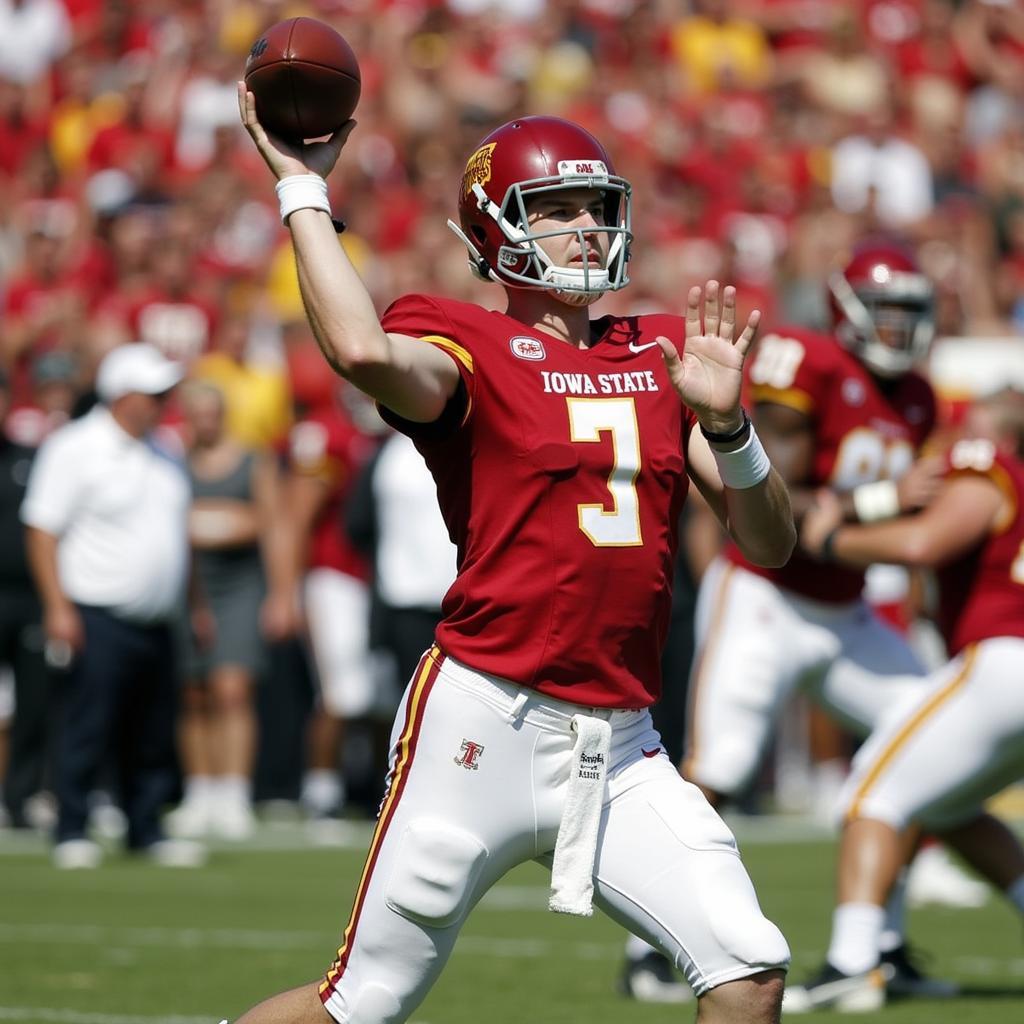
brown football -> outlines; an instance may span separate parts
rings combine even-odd
[[[253,44],[245,65],[245,84],[255,97],[257,115],[262,125],[271,133],[292,141],[329,135],[351,117],[360,98],[361,80],[357,59],[347,41],[329,25],[309,17],[297,17],[274,24]]]

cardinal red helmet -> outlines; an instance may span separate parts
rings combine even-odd
[[[625,268],[629,258],[631,190],[628,181],[615,175],[610,158],[600,142],[577,124],[555,117],[535,116],[510,121],[487,136],[468,160],[462,182],[459,201],[460,226],[448,222],[470,250],[470,267],[481,277],[511,286],[554,290],[564,302],[583,305],[597,299],[603,292],[624,287],[628,282]],[[527,218],[527,203],[538,195],[579,188],[595,189],[600,195],[604,210],[603,223],[587,230],[579,227],[532,233]],[[556,267],[540,244],[543,239],[568,234],[578,235],[581,251],[588,251],[583,235],[606,234],[609,252],[603,266]]]
[[[896,377],[906,372],[926,353],[934,335],[934,287],[912,257],[895,245],[887,243],[865,243],[843,269],[834,273],[829,280],[830,299],[836,335],[873,373],[883,377]]]

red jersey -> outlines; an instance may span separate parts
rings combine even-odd
[[[929,383],[913,372],[892,381],[886,390],[849,351],[834,338],[801,328],[789,328],[763,336],[748,366],[748,391],[751,401],[779,404],[798,410],[810,419],[814,435],[814,450],[810,475],[801,485],[812,487],[828,486],[840,493],[850,491],[860,485],[901,476],[911,466],[916,450],[932,429],[935,418],[935,399]],[[797,594],[830,603],[848,602],[860,596],[864,581],[864,571],[831,565],[826,568],[797,551],[783,568],[768,569],[750,565],[732,543],[725,550],[730,560]]]
[[[498,312],[451,300],[409,295],[391,306],[382,320],[386,331],[419,337],[454,356],[463,385],[437,422],[413,425],[384,410],[385,418],[412,437],[435,478],[440,507],[458,555],[458,576],[444,600],[437,640],[446,652],[478,670],[490,672],[553,697],[592,707],[643,708],[660,694],[659,658],[668,625],[678,517],[688,488],[684,451],[696,417],[681,403],[669,380],[655,338],[661,333],[684,347],[683,321],[676,316],[604,317],[592,323],[592,346],[581,350]]]
[[[372,444],[366,436],[358,431],[347,417],[338,409],[328,408],[310,414],[292,427],[289,439],[288,458],[289,468],[297,474],[317,478],[327,489],[327,495],[314,521],[307,562],[307,568],[331,568],[364,581],[369,579],[369,565],[364,557],[349,540],[344,521],[344,511],[355,477],[372,452]]]
[[[1010,506],[1005,517],[981,544],[938,571],[940,594],[939,623],[951,657],[970,643],[998,636],[1024,637],[1024,462],[998,452],[991,441],[979,439],[967,439],[955,443],[946,459],[948,475],[976,474],[991,478],[1004,493]]]

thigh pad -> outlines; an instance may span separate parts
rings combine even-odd
[[[469,833],[437,820],[419,819],[409,823],[400,839],[385,895],[387,905],[397,913],[413,921],[432,927],[446,927],[456,922],[464,912],[487,856],[487,849],[478,839]]]

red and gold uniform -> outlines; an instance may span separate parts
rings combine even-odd
[[[978,815],[983,801],[1024,776],[1024,689],[1021,685],[1021,668],[1024,664],[1024,461],[1001,454],[989,440],[969,439],[955,443],[948,457],[949,475],[976,474],[990,478],[1004,493],[1006,513],[983,542],[940,570],[940,623],[953,660],[928,677],[928,686],[918,699],[871,736],[857,756],[841,802],[848,816],[877,819],[899,828],[913,819],[934,830],[953,827]]]
[[[461,371],[463,387],[440,423],[424,429],[403,422],[396,425],[411,434],[435,477],[442,512],[458,551],[459,575],[445,599],[437,640],[443,651],[473,666],[560,699],[594,707],[637,708],[649,706],[660,694],[659,658],[668,623],[676,542],[675,525],[688,488],[684,451],[695,418],[670,385],[655,338],[664,333],[682,347],[680,318],[657,315],[595,320],[591,347],[582,350],[541,334],[504,315],[454,301],[411,295],[394,304],[382,320],[387,331],[419,337],[452,353]]]
[[[930,384],[913,371],[893,381],[885,392],[864,366],[832,337],[800,328],[792,328],[763,337],[751,362],[748,393],[753,404],[765,402],[791,407],[809,417],[813,425],[815,445],[811,475],[800,485],[814,488],[823,486],[845,493],[860,485],[884,479],[896,479],[905,472],[935,423],[935,400]],[[726,552],[730,560],[796,594],[830,603],[849,602],[859,597],[864,585],[864,571],[831,565],[825,573],[819,564],[797,550],[785,566],[771,570],[750,565],[732,544]]]
[[[289,439],[288,461],[290,472],[315,479],[324,489],[324,496],[311,528],[304,585],[304,601],[311,648],[322,699],[327,710],[338,717],[349,718],[368,714],[377,702],[376,685],[369,648],[369,565],[349,540],[344,525],[344,511],[355,477],[372,452],[372,442],[335,406],[312,413],[293,427]]]
[[[384,417],[412,437],[434,474],[442,513],[458,551],[459,576],[445,598],[437,645],[426,654],[411,681],[395,722],[388,787],[341,948],[319,991],[334,1020],[407,1020],[445,964],[464,919],[481,895],[514,865],[530,859],[553,865],[571,787],[580,730],[608,726],[607,773],[599,791],[599,835],[592,873],[594,902],[669,952],[697,993],[789,962],[782,934],[762,914],[728,828],[665,755],[647,707],[659,696],[659,655],[667,624],[678,515],[687,491],[685,449],[696,419],[670,384],[655,337],[665,335],[683,348],[684,321],[670,316],[608,317],[593,322],[593,345],[582,350],[503,315],[453,301],[412,295],[395,303],[382,318],[385,330],[441,347],[458,363],[462,383],[438,421],[412,424],[382,409]]]
[[[797,551],[782,569],[768,569],[752,566],[731,543],[702,577],[696,617],[697,655],[692,676],[684,775],[726,796],[739,792],[751,781],[767,746],[776,718],[794,690],[801,689],[851,730],[866,735],[897,700],[919,688],[924,670],[901,636],[878,619],[863,600],[864,572],[815,562]],[[810,475],[800,486],[827,486],[841,492],[903,474],[935,421],[935,405],[931,387],[913,371],[882,385],[853,354],[832,337],[797,327],[765,334],[748,364],[748,392],[751,402],[784,405],[805,415],[815,438]]]
[[[968,645],[997,636],[1024,637],[1024,462],[1001,453],[986,439],[968,439],[953,445],[947,460],[948,475],[978,474],[990,478],[1005,494],[1008,505],[1005,520],[999,523],[984,545],[940,569],[938,573],[940,599],[939,622],[950,654],[955,655]]]

